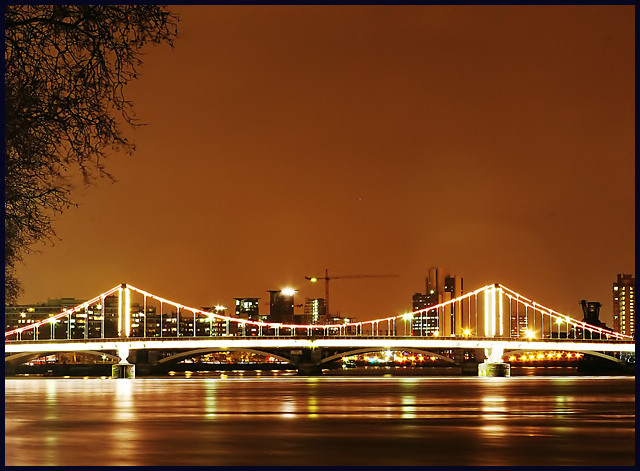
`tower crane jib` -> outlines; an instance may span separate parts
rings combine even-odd
[[[315,283],[319,280],[325,280],[325,306],[327,317],[330,313],[329,308],[329,280],[342,279],[369,278],[375,278],[396,277],[400,276],[396,274],[370,275],[372,274],[350,275],[335,275],[329,276],[328,269],[325,269],[325,276],[305,277],[305,279]]]

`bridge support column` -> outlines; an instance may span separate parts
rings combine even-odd
[[[478,364],[478,376],[505,377],[510,376],[510,364],[502,361],[502,357],[504,353],[504,343],[497,342],[491,347],[485,349],[486,360],[482,363]]]
[[[160,373],[162,369],[157,366],[158,361],[160,356],[157,350],[142,350],[133,350],[128,358],[129,362],[135,365],[135,372],[136,376],[147,376]]]
[[[317,364],[309,363],[299,364],[295,365],[297,369],[297,374],[301,376],[318,376],[322,375],[322,369],[321,365]]]
[[[135,378],[135,365],[129,363],[128,358],[130,350],[128,344],[119,344],[117,351],[118,356],[120,359],[120,363],[112,365],[112,378],[126,378],[131,379]]]
[[[465,360],[466,350],[458,348],[453,351],[453,359],[456,364],[460,365],[462,374],[465,375],[471,375],[478,376],[478,363],[475,359],[475,357]],[[484,349],[482,349],[482,358],[484,358]]]
[[[322,356],[322,351],[318,348],[306,348],[298,350],[291,350],[291,362],[296,369],[298,375],[311,376],[315,376],[322,375],[322,368],[321,364]]]

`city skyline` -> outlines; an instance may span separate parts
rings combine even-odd
[[[457,275],[446,274],[436,267],[432,267],[425,279],[425,293],[414,293],[412,297],[412,307],[396,317],[405,318],[410,313],[418,313],[411,321],[411,335],[426,336],[466,336],[480,332],[478,326],[471,325],[471,306],[455,302],[442,310],[428,309],[433,306],[444,304],[455,298],[464,298],[463,279]],[[214,313],[231,318],[270,323],[324,325],[330,324],[357,323],[364,321],[351,316],[327,313],[324,298],[304,298],[304,303],[296,302],[295,296],[299,292],[289,286],[279,290],[268,290],[269,301],[261,303],[261,297],[234,297],[233,310],[227,315],[229,307],[222,304],[198,308],[203,313]],[[613,284],[613,298],[614,326],[608,326],[600,318],[601,303],[581,300],[580,304],[583,312],[582,321],[595,327],[631,336],[635,336],[635,277],[631,274],[618,274],[618,282]],[[59,317],[68,311],[73,312],[86,304],[88,300],[69,297],[60,297],[32,303],[6,305],[5,326],[7,331],[19,328],[19,324],[33,324],[54,316]],[[531,333],[536,336],[536,331],[529,328],[529,316],[513,311],[509,300],[509,334],[514,337]],[[132,304],[138,315],[146,310],[140,302]],[[150,308],[144,301],[149,313],[155,313],[156,307]],[[101,302],[97,301],[92,309],[100,309]],[[545,312],[550,308],[535,302]],[[113,304],[111,315],[116,315],[117,307]],[[522,295],[507,288],[515,297]],[[168,311],[168,315],[176,315],[176,311]],[[188,309],[196,307],[179,305]],[[566,313],[557,313],[569,318]],[[105,295],[101,294],[95,300]]]
[[[436,266],[464,277],[466,292],[494,282],[503,283],[557,311],[581,317],[580,299],[602,303],[601,320],[612,326],[611,285],[618,273],[634,273],[635,233],[634,8],[630,6],[381,6],[377,7],[251,6],[205,6],[175,7],[182,19],[175,49],[150,48],[138,79],[127,90],[145,127],[128,131],[138,148],[132,158],[114,153],[105,163],[118,182],[99,181],[92,189],[77,188],[79,208],[66,211],[54,225],[61,240],[28,256],[19,271],[25,290],[21,304],[67,295],[85,299],[119,282],[139,285],[190,305],[213,305],[240,296],[259,296],[264,303],[266,290],[293,286],[303,299],[323,297],[323,283],[311,284],[303,277],[323,274],[342,275],[397,273],[398,278],[337,281],[331,285],[331,309],[364,320],[407,310],[413,294],[422,291],[428,267]]]

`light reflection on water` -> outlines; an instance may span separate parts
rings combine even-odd
[[[205,377],[138,378],[134,380],[22,378],[5,378],[5,465],[480,465],[634,465],[635,390],[634,377],[522,377],[500,378],[458,377],[359,377],[229,376]]]

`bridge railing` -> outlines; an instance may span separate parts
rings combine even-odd
[[[528,343],[543,341],[549,343],[555,343],[559,345],[569,342],[597,343],[608,344],[612,342],[624,344],[629,343],[634,344],[633,340],[626,339],[598,338],[591,339],[585,338],[547,338],[535,339],[527,338],[495,337],[449,336],[451,337],[422,336],[378,335],[283,335],[279,336],[191,336],[169,337],[135,337],[93,338],[51,339],[41,338],[37,340],[31,339],[22,340],[12,339],[6,339],[4,344],[39,344],[49,342],[79,344],[96,343],[94,344],[117,342],[148,342],[167,341],[176,342],[197,340],[234,341],[267,339],[276,341],[281,340],[307,340],[342,339],[376,340],[380,341],[389,340],[420,340],[445,341],[463,341],[478,342],[490,340],[496,342],[518,341]]]

